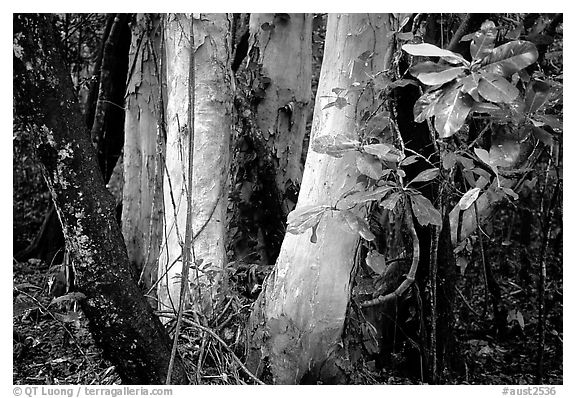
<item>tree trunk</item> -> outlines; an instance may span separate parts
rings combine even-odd
[[[163,64],[161,40],[160,17],[153,14],[139,14],[133,29],[133,39],[130,51],[130,63],[133,67],[128,83],[126,106],[124,156],[123,160],[124,176],[122,230],[131,263],[140,274],[139,282],[149,289],[157,279],[157,265],[162,237],[162,229],[163,201],[162,197],[164,164],[165,142],[163,127],[163,101],[161,97],[164,73],[161,69]]]
[[[126,90],[126,79],[128,71],[128,55],[131,39],[131,32],[128,24],[129,14],[117,14],[112,25],[110,32],[104,43],[102,62],[100,74],[100,84],[91,133],[92,140],[97,150],[98,162],[105,181],[109,180],[122,150],[124,138],[124,98]]]
[[[128,48],[130,44],[130,33],[127,14],[111,14],[107,19],[103,35],[102,49],[98,55],[89,93],[87,100],[85,122],[92,131],[97,149],[99,165],[107,184],[122,150],[124,114],[123,108],[128,61]],[[62,233],[62,227],[55,212],[50,207],[46,215],[42,226],[33,242],[24,250],[16,254],[16,258],[20,261],[35,257],[50,263],[58,263],[62,261],[62,254],[64,250],[64,239]],[[110,34],[113,27],[114,37]]]
[[[263,225],[265,239],[274,260],[277,256],[282,238],[284,220],[290,211],[294,208],[302,177],[302,147],[309,114],[311,110],[309,104],[312,97],[311,87],[312,61],[312,14],[250,14],[250,63],[259,66],[258,80],[265,89],[263,97],[256,105],[256,118],[259,159],[262,164],[260,173],[263,185],[263,197],[262,204],[266,207]]]
[[[321,380],[331,382],[343,382],[342,376],[334,360],[337,356],[348,305],[355,252],[359,242],[358,235],[342,229],[342,222],[328,213],[320,222],[316,231],[317,243],[311,243],[309,231],[300,235],[286,234],[274,271],[267,280],[253,312],[250,327],[250,365],[261,372],[264,366],[260,359],[268,357],[271,374],[275,383],[298,383],[304,376],[307,381]],[[391,32],[396,27],[393,15],[375,14],[330,14],[328,18],[325,52],[315,108],[311,140],[318,136],[342,134],[357,140],[355,117],[363,112],[369,104],[361,100],[357,91],[350,91],[346,98],[349,105],[340,110],[334,106],[322,109],[337,96],[332,90],[336,88],[352,88],[355,82],[361,83],[389,66],[393,49]],[[356,167],[354,154],[348,152],[341,159],[309,151],[307,159],[297,207],[322,204],[334,205],[342,194],[354,187],[359,173]],[[374,54],[369,61],[362,61],[357,58],[367,51]]]
[[[231,116],[232,84],[230,64],[230,41],[229,32],[231,20],[227,14],[203,14],[199,17],[194,15],[193,27],[194,33],[193,58],[191,46],[191,18],[183,15],[169,15],[165,23],[167,83],[168,88],[166,118],[167,132],[166,165],[164,181],[165,234],[159,262],[159,278],[158,295],[160,309],[178,309],[182,267],[182,247],[185,228],[188,182],[187,165],[191,157],[184,143],[188,134],[194,133],[192,199],[192,212],[194,241],[192,247],[192,257],[196,263],[191,273],[190,289],[193,303],[200,303],[203,314],[210,316],[226,263],[225,236],[228,183],[229,146],[232,120]],[[193,97],[193,132],[189,127],[189,102]],[[195,66],[190,71],[191,61]]]
[[[131,269],[120,229],[114,217],[114,203],[98,167],[95,153],[84,125],[79,107],[74,98],[71,79],[58,50],[59,44],[50,22],[45,15],[14,15],[14,96],[17,114],[23,116],[23,127],[31,129],[36,141],[36,152],[62,224],[66,241],[76,273],[76,289],[86,296],[81,302],[96,342],[115,365],[125,383],[146,384],[160,384],[165,382],[170,355],[170,341],[166,332],[132,279]],[[173,379],[178,383],[187,383],[185,370],[181,361],[177,359]]]

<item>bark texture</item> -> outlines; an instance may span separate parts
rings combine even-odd
[[[163,214],[163,200],[162,196],[164,164],[165,142],[163,127],[163,102],[161,97],[163,89],[162,56],[160,17],[153,14],[138,14],[133,30],[133,37],[130,53],[131,72],[128,81],[126,105],[124,156],[123,160],[124,174],[122,229],[131,263],[139,273],[139,282],[149,289],[157,279],[157,265],[162,238]]]
[[[76,273],[76,289],[87,297],[81,303],[96,342],[115,365],[125,383],[146,384],[162,384],[166,379],[170,353],[170,341],[168,335],[140,292],[134,281],[120,229],[114,217],[114,203],[104,184],[104,180],[98,168],[96,155],[81,115],[80,108],[73,96],[72,82],[58,49],[59,44],[47,15],[14,15],[14,99],[17,115],[24,115],[23,126],[31,130],[36,140],[36,152],[62,224],[66,241]],[[187,379],[182,362],[178,359],[172,379],[177,383],[186,383]]]
[[[286,234],[275,269],[265,283],[264,290],[257,301],[250,325],[250,365],[261,373],[265,365],[260,359],[268,357],[269,370],[275,383],[283,384],[300,382],[304,376],[307,381],[343,382],[336,360],[350,295],[350,286],[356,248],[359,242],[358,235],[347,230],[337,218],[327,213],[317,228],[317,243],[310,243],[311,230],[299,235]],[[361,82],[390,65],[393,37],[387,34],[394,28],[395,19],[392,15],[370,14],[330,14],[328,18],[325,53],[315,107],[311,141],[317,136],[343,134],[357,140],[355,118],[368,104],[361,100],[357,91],[349,93],[346,98],[350,105],[340,109],[333,107],[321,109],[335,98],[333,88],[350,88],[354,82]],[[339,159],[309,151],[298,201],[297,207],[316,204],[334,204],[342,194],[355,185],[358,174],[353,153],[348,153]],[[366,62],[357,59],[365,51],[374,52],[373,58]]]
[[[194,239],[191,256],[197,263],[191,271],[190,289],[192,303],[200,303],[203,313],[209,316],[218,292],[218,286],[226,265],[225,236],[227,186],[231,124],[231,100],[233,91],[230,64],[230,32],[231,16],[224,14],[202,14],[193,16],[194,44],[192,49],[191,42],[191,16],[177,14],[168,16],[165,23],[167,71],[167,106],[166,116],[167,132],[166,165],[164,180],[165,229],[159,264],[159,279],[158,295],[160,309],[177,309],[181,283],[182,259],[186,214],[186,193],[190,186],[187,165],[191,158],[193,162],[192,201],[192,220]],[[191,133],[188,125],[189,101],[194,96],[194,129]],[[192,157],[188,152],[185,139],[190,133],[194,134],[194,152]],[[193,75],[189,72],[192,58],[194,62]],[[189,86],[193,76],[193,87]]]
[[[274,193],[270,195],[270,199],[279,201],[284,218],[294,207],[294,197],[289,198],[289,191],[298,192],[303,172],[301,163],[302,149],[308,116],[310,111],[309,105],[312,95],[311,89],[312,43],[312,14],[250,14],[250,61],[261,65],[260,78],[265,80],[265,95],[257,105],[256,119],[267,158],[266,159],[274,179]]]

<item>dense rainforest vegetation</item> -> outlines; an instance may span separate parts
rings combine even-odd
[[[563,14],[326,14],[13,14],[13,382],[19,384],[563,384]]]

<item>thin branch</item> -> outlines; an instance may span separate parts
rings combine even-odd
[[[170,384],[171,376],[177,351],[178,339],[182,320],[184,305],[188,288],[188,277],[191,259],[191,248],[193,247],[192,214],[192,202],[193,198],[192,191],[193,172],[194,136],[194,86],[195,82],[194,69],[194,53],[193,18],[191,15],[190,20],[190,47],[188,92],[189,96],[188,101],[188,180],[186,218],[185,233],[185,238],[182,250],[182,271],[178,312],[173,345],[167,374],[166,385]]]
[[[380,296],[374,299],[365,301],[361,303],[361,307],[365,308],[385,303],[390,300],[395,300],[403,294],[412,284],[415,280],[416,274],[418,267],[420,252],[419,240],[414,225],[411,208],[408,203],[405,204],[405,219],[406,225],[411,235],[413,247],[413,253],[412,264],[406,278],[396,290],[388,294]]]
[[[201,325],[197,323],[186,318],[182,318],[182,322],[189,326],[190,326],[207,333],[219,342],[231,355],[234,360],[249,377],[258,384],[264,385],[266,384],[256,377],[242,362],[235,354],[231,348],[210,328]],[[167,311],[163,312],[155,312],[159,315],[157,316],[171,319],[175,319],[174,315]]]

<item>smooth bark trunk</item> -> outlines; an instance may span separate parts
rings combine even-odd
[[[273,381],[280,384],[297,383],[305,376],[307,381],[321,380],[331,382],[343,382],[342,376],[336,362],[350,296],[350,288],[355,252],[359,242],[358,234],[347,231],[336,218],[327,213],[317,228],[317,243],[310,243],[311,231],[298,235],[286,234],[274,271],[267,280],[254,310],[250,326],[250,365],[261,372],[264,365],[260,358],[267,358]],[[333,88],[350,88],[354,82],[362,82],[390,65],[393,48],[391,32],[395,27],[395,18],[390,14],[330,14],[328,18],[325,53],[315,107],[311,138],[311,143],[317,136],[343,134],[357,140],[355,116],[360,115],[368,104],[360,100],[357,91],[350,92],[346,98],[350,105],[340,109],[334,107],[322,109],[335,98]],[[340,159],[309,151],[307,159],[297,207],[316,204],[334,204],[341,195],[353,187],[359,174],[355,164],[355,154],[347,153]],[[366,51],[374,54],[367,63],[357,58]]]
[[[164,85],[162,68],[163,62],[161,40],[160,17],[153,14],[138,14],[133,30],[133,39],[130,51],[130,63],[132,70],[128,83],[126,107],[124,154],[123,162],[124,174],[122,229],[131,263],[140,274],[138,281],[149,289],[157,279],[157,265],[162,238],[163,214],[163,200],[162,196],[165,146],[163,126],[163,102],[161,97]]]
[[[222,277],[226,263],[225,236],[228,183],[229,146],[232,121],[231,116],[232,84],[230,64],[231,37],[229,32],[232,17],[226,14],[202,14],[193,16],[194,48],[190,48],[191,17],[178,14],[168,16],[165,25],[167,72],[167,109],[166,116],[167,132],[166,165],[164,180],[165,229],[159,264],[159,278],[158,295],[160,309],[177,310],[181,284],[182,258],[187,204],[186,193],[189,188],[187,166],[191,157],[193,162],[192,205],[192,222],[194,239],[192,247],[192,258],[197,263],[192,265],[190,285],[191,301],[199,304],[203,313],[209,317],[217,299],[219,283]],[[194,131],[190,132],[188,125],[189,115],[189,102],[193,95],[195,99],[192,109],[194,113]],[[194,152],[192,157],[188,152],[185,139],[189,133],[194,134]],[[194,64],[193,75],[189,74],[192,60]]]

